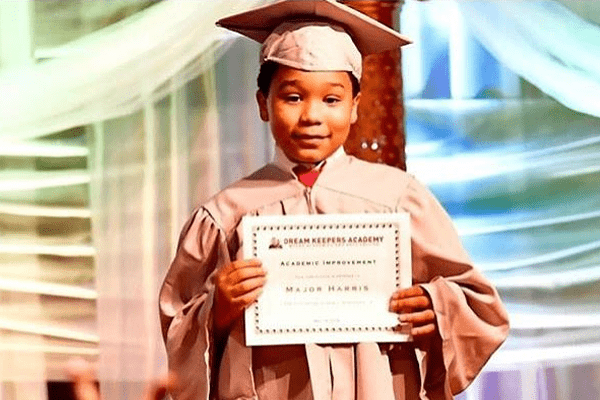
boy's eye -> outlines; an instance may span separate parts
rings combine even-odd
[[[341,101],[338,97],[334,96],[329,96],[325,98],[325,102],[328,104],[335,104]]]
[[[285,95],[285,100],[289,102],[297,102],[301,100],[301,98],[299,95],[295,94],[288,94],[290,95]]]

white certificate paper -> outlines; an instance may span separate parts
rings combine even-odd
[[[245,217],[242,222],[244,239],[243,244],[244,258],[259,258],[267,272],[267,282],[259,299],[245,313],[246,345],[259,345],[314,343],[397,342],[410,340],[410,325],[403,325],[400,329],[397,315],[388,311],[389,299],[397,288],[409,287],[412,283],[410,221],[408,213],[385,214],[339,214]]]

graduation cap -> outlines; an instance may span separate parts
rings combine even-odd
[[[260,59],[261,64],[269,60],[292,67],[308,71],[349,71],[359,80],[362,72],[362,56],[394,49],[412,42],[409,38],[358,11],[332,0],[283,0],[218,20],[217,25],[239,33],[263,44]]]

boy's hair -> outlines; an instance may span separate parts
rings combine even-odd
[[[270,60],[265,62],[261,65],[259,73],[257,79],[258,89],[263,95],[268,96],[270,88],[270,85],[274,76],[278,69],[280,64]],[[352,83],[352,92],[354,98],[360,91],[360,83],[356,77],[349,72],[348,73]]]

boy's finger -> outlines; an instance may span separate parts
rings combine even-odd
[[[232,297],[236,298],[244,295],[258,288],[262,288],[266,282],[266,278],[263,276],[258,276],[260,277],[255,277],[243,280],[243,281],[235,285],[231,288],[231,292]]]
[[[398,318],[400,322],[405,323],[411,323],[415,326],[420,326],[426,324],[433,323],[435,320],[435,313],[431,310],[425,310],[423,311],[405,314],[401,314]]]
[[[412,287],[404,289],[400,289],[393,293],[392,298],[392,300],[396,300],[406,298],[425,295],[425,291],[422,287],[418,285],[417,285],[412,286]]]
[[[231,263],[232,264],[233,264],[236,269],[262,266],[262,264],[261,260],[256,258],[251,258],[253,259],[236,260]]]
[[[403,313],[410,312],[415,309],[427,309],[431,308],[431,302],[427,296],[420,296],[416,297],[411,297],[398,300],[392,300],[390,303],[390,312]]]
[[[264,278],[266,275],[266,271],[262,267],[258,267],[254,266],[241,269],[235,269],[228,272],[225,269],[223,274],[217,274],[215,283],[219,290],[225,294],[226,293],[231,292],[232,287],[246,280],[255,278],[260,277]]]
[[[246,308],[256,301],[262,292],[262,287],[253,290],[245,294],[234,299],[234,303],[237,309],[236,311],[239,312],[243,311]]]
[[[266,270],[260,266],[253,266],[249,267],[246,267],[239,269],[234,270],[227,276],[227,280],[235,284],[247,279],[251,279],[257,277],[262,277],[266,276]]]
[[[417,327],[413,327],[411,330],[411,334],[413,337],[417,337],[421,336],[430,335],[434,333],[436,329],[435,324],[428,324],[423,326]]]
[[[228,264],[223,267],[223,274],[226,275],[231,274],[233,271],[243,269],[245,268],[258,267],[262,266],[262,262],[258,259],[254,259],[240,260],[235,260]]]

